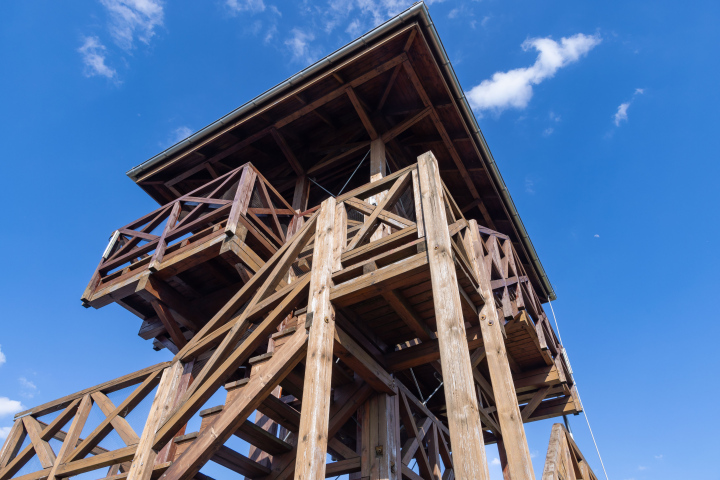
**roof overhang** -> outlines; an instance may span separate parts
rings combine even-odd
[[[364,89],[365,98],[374,98],[379,91],[386,98],[391,87],[383,88],[378,85],[394,81],[405,62],[422,73],[420,80],[430,96],[446,103],[432,107],[432,115],[413,126],[413,130],[394,138],[394,163],[402,165],[405,153],[410,158],[436,140],[429,132],[431,118],[440,132],[439,155],[443,179],[458,197],[468,193],[466,208],[479,210],[478,221],[511,237],[542,300],[555,299],[555,294],[459,82],[424,3],[419,2],[398,15],[272,88],[185,139],[130,170],[126,174],[161,204],[183,193],[180,177],[188,181],[214,158],[220,158],[228,167],[248,160],[248,154],[267,158],[267,177],[272,182],[288,178],[287,168],[276,165],[271,156],[251,145],[273,129],[273,138],[281,128],[291,142],[300,145],[322,127],[336,123],[350,129],[351,121],[343,115],[348,108],[335,97],[323,104],[323,108],[335,115],[330,121],[321,114],[307,115],[316,98],[325,99],[331,81],[340,82],[334,90],[342,90],[344,81],[350,88]],[[343,153],[343,163],[352,171],[367,149],[358,148],[363,139],[356,138]],[[335,168],[318,168],[307,155],[300,159],[319,183],[332,182]],[[391,130],[411,118],[413,111],[408,109],[405,118],[395,122],[381,111],[377,120]],[[377,74],[372,71],[385,68],[399,53],[401,61]],[[357,85],[356,78],[372,76],[372,82]],[[419,102],[407,91],[408,105]],[[253,162],[262,170],[264,162],[254,157]],[[316,128],[306,117],[312,117],[320,125]],[[401,49],[412,43],[414,48],[403,53]],[[461,138],[450,138],[453,132],[459,132]],[[293,116],[292,109],[301,113]],[[360,119],[354,121],[362,128]]]

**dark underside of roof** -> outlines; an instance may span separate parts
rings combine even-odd
[[[385,140],[390,172],[416,162],[417,156],[429,150],[435,154],[441,169],[442,179],[467,218],[476,218],[480,224],[510,236],[541,300],[555,297],[509,196],[484,143],[468,120],[466,111],[453,93],[452,81],[431,38],[435,32],[417,18],[410,18],[389,27],[366,44],[347,53],[342,60],[314,68],[312,74],[273,95],[262,96],[229,121],[207,127],[160,158],[152,159],[129,173],[134,181],[159,203],[164,204],[246,162],[251,162],[291,204],[297,178],[304,173],[315,182],[311,185],[308,207],[317,205],[331,193],[337,195],[368,152],[371,139],[381,137]],[[367,168],[360,168],[346,187],[346,191],[370,181]]]

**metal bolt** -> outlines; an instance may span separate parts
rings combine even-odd
[[[329,323],[329,321],[328,317],[325,317],[324,319],[325,323]]]

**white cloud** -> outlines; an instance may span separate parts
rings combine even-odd
[[[663,458],[663,455],[661,454],[657,455],[654,455],[654,458],[659,460]]]
[[[614,116],[614,122],[616,126],[619,126],[622,121],[627,121],[628,118],[627,111],[630,105],[630,102],[625,102],[619,106],[617,111]]]
[[[226,0],[226,5],[232,13],[246,12],[257,13],[265,11],[266,6],[263,0]]]
[[[186,126],[181,126],[172,131],[171,142],[174,144],[179,142],[190,136],[193,132],[193,130]]]
[[[102,5],[106,7],[110,16],[110,32],[118,46],[125,50],[132,50],[136,38],[147,45],[155,33],[155,28],[163,25],[164,14],[162,0],[100,0]]]
[[[500,465],[501,463],[499,459],[500,458],[494,457],[490,463],[490,465]]]
[[[24,377],[20,377],[18,380],[21,386],[21,396],[30,399],[34,397],[37,391],[37,386],[32,382],[28,380]]]
[[[595,238],[600,238],[600,235],[599,234],[595,234],[594,237]]]
[[[84,71],[85,76],[89,77],[96,76],[103,76],[110,79],[115,78],[117,72],[112,68],[105,64],[106,54],[106,47],[101,44],[98,36],[84,37],[83,45],[77,50],[81,55],[85,66]]]
[[[292,55],[294,60],[305,63],[311,63],[314,59],[311,49],[310,43],[315,39],[314,33],[306,32],[295,27],[291,32],[291,37],[287,39],[284,43],[289,49]]]
[[[550,111],[549,114],[549,119],[552,121],[556,122],[560,122],[561,120],[561,119],[560,115],[555,114],[553,111]]]
[[[562,37],[559,43],[549,38],[538,38],[526,40],[522,45],[523,50],[528,50],[532,48],[538,51],[537,59],[532,66],[493,74],[492,78],[483,81],[468,92],[467,97],[472,108],[480,112],[486,110],[500,112],[508,108],[522,109],[527,106],[533,94],[533,85],[537,85],[546,79],[552,78],[559,69],[577,61],[601,42],[601,37],[593,35],[576,34],[571,37]]]
[[[550,127],[547,127],[543,132],[543,136],[547,137],[551,135],[554,131],[554,128]]]
[[[645,466],[640,465],[639,467],[638,465],[638,470],[643,471],[647,469],[647,467]]]
[[[0,397],[0,417],[8,415],[14,414],[27,408],[20,402],[15,400],[11,400],[7,397]]]
[[[6,439],[9,434],[12,427],[8,427],[0,427],[0,440],[2,440]]]
[[[0,366],[6,363],[6,357],[4,353],[3,353],[1,349],[1,344],[0,346]]]
[[[632,98],[627,102],[620,104],[617,111],[613,116],[613,120],[616,127],[620,125],[620,123],[628,121],[628,116],[627,112],[629,107],[633,101],[636,96],[644,94],[644,89],[636,88]]]

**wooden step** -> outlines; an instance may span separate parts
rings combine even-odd
[[[292,450],[292,446],[246,419],[238,430],[234,434],[240,438],[271,455],[276,455],[288,452]],[[202,419],[201,428],[201,432],[210,426],[214,420],[215,416],[219,415],[223,411],[223,406],[218,406],[204,410],[199,413]]]

